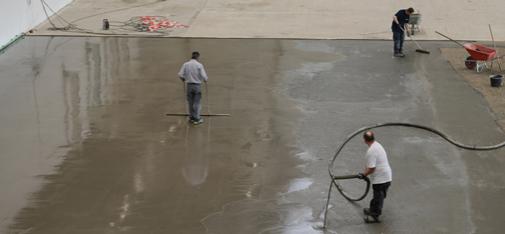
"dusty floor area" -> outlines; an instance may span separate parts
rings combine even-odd
[[[76,0],[57,13],[67,22],[58,17],[53,17],[53,21],[60,27],[67,26],[68,22],[88,32],[114,34],[140,34],[119,26],[134,16],[162,16],[189,26],[185,28],[167,30],[162,36],[171,37],[236,38],[281,38],[334,39],[391,39],[392,35],[390,29],[393,15],[399,10],[412,6],[421,14],[420,30],[416,35],[417,39],[439,40],[443,38],[434,32],[439,31],[457,39],[476,40],[490,40],[487,24],[492,24],[496,40],[505,41],[505,16],[499,9],[505,8],[505,0],[456,0],[434,1],[419,0],[383,1],[378,4],[376,0],[349,1],[341,0],[323,0],[315,1],[293,0],[154,0],[147,1],[133,0],[110,0],[106,1],[86,0]],[[61,31],[48,30],[51,26],[48,21],[36,28],[35,35],[90,35],[79,30]],[[103,19],[110,19],[112,30],[105,31],[101,29]],[[472,23],[467,23],[470,18]]]
[[[336,147],[350,132],[365,125],[393,121],[409,122],[432,126],[467,144],[488,145],[503,141],[505,137],[485,99],[462,79],[441,54],[439,48],[451,47],[449,43],[426,42],[421,45],[433,53],[429,55],[417,54],[411,44],[406,45],[407,57],[400,60],[391,56],[391,43],[384,41],[223,39],[196,39],[29,37],[10,47],[0,58],[0,155],[0,227],[7,233],[323,233],[313,227],[319,225],[328,187],[327,165]],[[458,150],[437,137],[416,130],[389,128],[376,131],[378,139],[387,149],[393,169],[393,183],[385,204],[383,224],[364,225],[361,212],[371,197],[353,204],[334,193],[326,233],[496,233],[505,228],[501,214],[505,208],[504,151],[474,152]],[[185,109],[183,87],[175,74],[193,50],[199,50],[210,77],[208,92],[204,93],[204,112],[229,113],[231,117],[207,118],[204,124],[196,127],[189,125],[184,118],[164,116],[169,112],[181,112]],[[347,148],[334,169],[343,174],[359,172],[363,169],[365,146],[358,138]],[[351,181],[343,185],[351,191],[359,191],[361,184]]]
[[[479,73],[474,70],[470,70],[465,67],[464,60],[470,55],[462,48],[443,48],[442,52],[457,72],[473,87],[482,94],[489,104],[495,115],[495,119],[500,126],[505,130],[505,88],[501,87],[498,88],[490,86],[489,75],[498,74],[505,75],[505,64],[503,58],[501,64],[502,72],[499,68],[498,63],[494,63],[494,67],[485,70]],[[505,48],[497,48],[498,56],[505,54]]]

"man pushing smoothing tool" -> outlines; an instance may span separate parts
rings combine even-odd
[[[394,49],[394,56],[397,57],[406,57],[403,53],[403,46],[404,38],[406,31],[406,29],[405,24],[409,23],[410,16],[414,11],[415,10],[411,7],[407,9],[404,9],[400,10],[393,16],[393,20],[391,28],[393,33]]]
[[[186,95],[188,104],[189,116],[189,121],[195,125],[203,123],[203,120],[200,115],[201,107],[201,95],[202,97],[201,84],[203,82],[207,82],[208,78],[203,65],[198,61],[200,53],[196,51],[192,53],[191,60],[183,64],[178,74],[179,78],[186,84]]]

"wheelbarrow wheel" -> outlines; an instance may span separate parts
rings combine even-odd
[[[476,68],[474,67],[476,67],[477,63],[471,56],[468,56],[465,61],[465,65],[468,69],[472,70]]]

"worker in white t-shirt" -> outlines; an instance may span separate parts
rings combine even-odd
[[[365,171],[360,175],[364,177],[370,175],[373,191],[373,197],[370,203],[370,208],[364,208],[365,218],[365,222],[372,223],[380,222],[379,217],[382,212],[383,202],[387,195],[387,191],[392,181],[392,173],[385,150],[380,143],[376,141],[372,131],[368,131],[363,134],[364,141],[369,147],[366,153],[367,162]],[[372,219],[368,219],[368,217],[372,217]]]

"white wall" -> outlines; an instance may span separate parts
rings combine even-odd
[[[0,0],[0,48],[7,44],[10,40],[34,27],[42,22],[46,19],[42,6],[41,0]],[[73,0],[44,0],[53,10],[58,11]],[[49,9],[47,13],[52,13]]]

